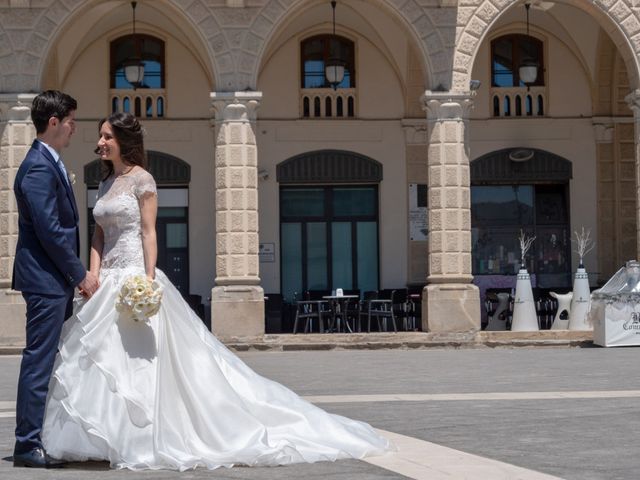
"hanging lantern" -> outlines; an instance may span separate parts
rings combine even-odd
[[[346,62],[339,57],[336,53],[338,41],[337,40],[335,30],[335,15],[336,1],[332,0],[331,2],[333,17],[332,23],[333,27],[333,32],[330,44],[330,50],[332,54],[325,64],[325,76],[328,82],[335,91],[344,78],[345,68]]]
[[[524,58],[521,63],[518,71],[520,80],[528,86],[536,81],[538,77],[538,64],[534,59],[530,58]],[[531,45],[530,39],[529,28],[529,15],[530,3],[525,3],[526,14],[527,44]]]
[[[134,56],[128,59],[123,63],[126,80],[132,85],[134,89],[142,85],[144,77],[144,64],[141,58],[140,51],[140,42],[136,35],[135,22],[135,11],[137,4],[136,0],[131,2],[132,7],[133,27],[132,39],[134,46],[136,52]]]

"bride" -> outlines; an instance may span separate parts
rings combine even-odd
[[[284,386],[256,374],[209,332],[161,270],[155,268],[157,253],[155,225],[157,209],[157,194],[154,179],[144,168],[143,132],[136,118],[128,113],[116,113],[99,123],[99,139],[96,150],[108,170],[98,189],[98,199],[93,212],[97,225],[91,244],[90,271],[100,276],[101,286],[91,298],[78,304],[75,313],[65,324],[47,401],[43,438],[45,449],[52,457],[73,461],[108,460],[113,468],[183,470],[201,466],[211,469],[236,465],[261,466],[353,458],[382,454],[393,447],[367,424],[328,413],[303,400]],[[133,320],[115,309],[122,282],[133,274],[141,274],[156,281],[164,290],[160,311],[146,322]]]

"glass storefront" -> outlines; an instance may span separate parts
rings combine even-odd
[[[520,250],[518,238],[521,230],[528,236],[536,235],[536,239],[526,259],[528,272],[536,274],[539,287],[557,287],[570,285],[571,258],[568,199],[568,185],[483,185],[471,187],[473,275],[512,275],[517,273],[520,265]]]
[[[378,290],[378,197],[377,186],[316,186],[310,187],[283,187],[280,192],[281,240],[281,291],[286,302],[308,290],[358,289],[362,291]]]

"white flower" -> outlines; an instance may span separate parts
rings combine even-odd
[[[146,276],[140,275],[135,275],[126,278],[122,285],[116,301],[116,310],[120,312],[129,315],[134,321],[148,321],[150,317],[156,314],[159,310],[162,297],[162,289],[157,282],[149,280]]]
[[[71,185],[74,185],[76,181],[76,174],[71,171],[69,171],[68,174],[68,178]]]

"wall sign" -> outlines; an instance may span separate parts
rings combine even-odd
[[[271,263],[275,262],[275,243],[259,243],[259,263]]]
[[[428,236],[428,219],[427,196],[427,184],[412,184],[409,184],[409,232],[411,241],[426,241]]]

